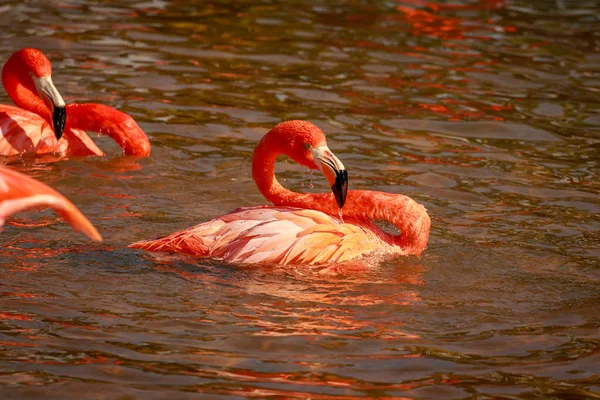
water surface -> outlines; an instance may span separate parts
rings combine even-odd
[[[0,7],[0,59],[4,62],[16,49],[32,45],[46,52],[53,64],[53,80],[67,102],[101,102],[132,114],[148,134],[153,147],[151,158],[125,158],[107,137],[93,137],[108,156],[62,159],[22,157],[4,162],[57,188],[84,210],[106,240],[94,245],[47,211],[23,213],[12,219],[0,236],[0,392],[9,398],[194,399],[200,394],[216,398],[334,398],[369,397],[424,399],[579,399],[600,397],[600,233],[599,169],[600,111],[600,7],[593,1],[466,1],[437,3],[420,0],[388,1],[246,1],[205,3],[180,1],[56,1],[42,2],[5,1]],[[330,147],[349,169],[351,188],[407,194],[426,206],[432,218],[430,245],[421,257],[397,258],[380,263],[361,274],[342,272],[333,277],[309,268],[237,267],[215,261],[168,255],[157,256],[127,249],[127,243],[180,230],[243,206],[266,204],[251,180],[250,161],[253,148],[266,131],[280,121],[293,118],[311,120],[326,132]],[[327,192],[326,180],[282,159],[278,175],[287,187],[300,191]]]

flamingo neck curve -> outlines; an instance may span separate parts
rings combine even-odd
[[[404,254],[411,255],[419,255],[426,247],[428,240],[431,222],[425,207],[405,195],[363,190],[350,190],[347,195],[346,204],[341,210],[341,215],[346,222],[358,224],[372,231],[382,240],[391,245],[399,247]],[[334,217],[339,217],[340,211],[332,193],[324,193],[318,194],[293,192],[283,187],[276,179],[274,169],[276,158],[281,154],[288,155],[282,142],[284,138],[266,134],[254,151],[252,162],[252,172],[253,178],[259,189],[266,199],[276,205],[311,209],[323,212]],[[400,230],[400,235],[393,235],[385,232],[376,226],[374,221],[386,221],[395,225]]]
[[[37,94],[37,90],[33,81],[28,72],[27,66],[24,65],[15,52],[5,64],[2,70],[2,82],[8,95],[15,104],[21,108],[34,113],[43,118],[46,122],[52,126],[52,114],[46,104]]]
[[[286,136],[274,134],[270,133],[265,135],[253,153],[252,164],[252,176],[257,186],[266,199],[272,203],[279,206],[286,206],[318,210],[330,214],[337,210],[337,205],[333,194],[322,194],[300,193],[291,191],[283,187],[278,181],[275,175],[275,164],[276,160],[279,155],[293,156],[286,150],[290,147],[285,145]],[[317,166],[312,166],[313,170]]]
[[[67,115],[66,130],[69,128],[95,132],[109,136],[122,148],[125,155],[140,156],[150,156],[150,144],[147,136],[131,116],[110,107],[104,105],[91,103],[84,103],[82,104],[71,104],[67,105]]]
[[[418,255],[426,248],[429,236],[431,221],[425,207],[407,196],[400,194],[395,194],[375,191],[357,190],[348,191],[346,205],[342,211],[343,218],[350,220],[355,220],[372,231],[383,240],[392,245],[400,247],[403,253],[409,255]],[[376,225],[374,221],[386,221],[396,226],[401,234],[393,235],[385,232]]]
[[[277,156],[282,153],[278,151],[270,151],[264,143],[265,139],[263,138],[253,153],[252,164],[252,176],[259,190],[268,201],[276,205],[284,205],[290,202],[294,197],[296,193],[286,189],[279,183],[275,176],[274,167]]]

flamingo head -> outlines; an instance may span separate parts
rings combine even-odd
[[[276,126],[273,130],[283,139],[280,143],[282,153],[286,154],[300,164],[311,169],[316,169],[320,170],[328,181],[339,208],[342,208],[345,202],[348,188],[348,173],[342,162],[338,159],[328,147],[324,133],[316,126],[310,122],[295,120],[284,122]]]
[[[33,82],[36,91],[40,98],[44,101],[52,116],[52,123],[57,140],[61,138],[66,122],[66,112],[65,103],[62,97],[54,85],[51,76],[52,70],[50,61],[41,51],[31,48],[24,48],[13,54],[11,58],[16,57],[19,62],[20,72],[24,72],[28,73],[29,77]]]

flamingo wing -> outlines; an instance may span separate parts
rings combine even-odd
[[[68,125],[63,132],[63,137],[58,142],[58,153],[69,156],[102,156],[105,154],[91,139],[84,130],[71,128]]]
[[[83,214],[66,198],[48,186],[41,182],[28,176],[8,168],[0,166],[0,229],[6,218],[11,215],[30,208],[39,207],[51,207],[76,230],[85,234],[92,239],[98,241],[102,240],[101,236],[95,228]]]
[[[0,105],[0,155],[9,156],[22,154],[28,152],[34,152],[38,153],[49,152],[52,148],[56,146],[56,140],[53,131],[45,120],[38,115],[26,110],[17,107],[5,105]]]
[[[18,155],[26,153],[33,153],[40,154],[53,153],[61,155],[83,156],[92,155],[104,155],[87,134],[82,130],[67,127],[63,133],[63,137],[58,142],[51,127],[43,118],[36,114],[18,107],[6,105],[0,105],[0,155],[7,156]]]
[[[188,254],[214,257],[230,262],[270,264],[317,264],[346,261],[374,251],[381,246],[381,241],[367,230],[357,225],[345,224],[330,216],[319,211],[286,207],[256,207],[254,208],[241,208],[221,217],[159,239],[136,242],[129,246],[150,251],[176,252]]]

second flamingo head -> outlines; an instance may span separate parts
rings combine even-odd
[[[51,64],[47,57],[39,50],[32,48],[24,48],[14,53],[7,62],[2,72],[2,80],[5,87],[16,86],[17,91],[28,91],[37,96],[43,101],[48,111],[47,118],[51,119],[54,132],[57,139],[61,138],[66,122],[66,109],[64,100],[54,85],[51,76],[52,71]],[[13,99],[14,102],[18,104],[18,99]]]

